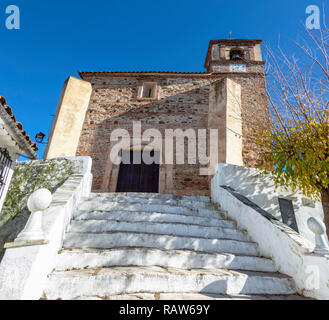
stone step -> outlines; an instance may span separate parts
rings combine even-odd
[[[187,207],[175,206],[163,204],[152,204],[130,203],[122,203],[106,201],[98,201],[94,200],[92,201],[84,201],[78,206],[78,210],[87,211],[120,211],[147,212],[156,212],[174,214],[179,214],[212,218],[223,218],[222,214],[218,211],[214,209],[198,208],[191,208]]]
[[[296,295],[227,295],[205,294],[192,294],[162,293],[158,295],[159,300],[166,300],[170,301],[175,300],[310,300],[310,299]],[[120,300],[120,296],[113,296],[112,299]]]
[[[191,250],[222,253],[223,252],[242,255],[257,256],[258,254],[257,245],[252,242],[222,239],[213,239],[197,238],[156,234],[137,233],[129,232],[95,233],[72,233],[70,232],[66,234],[64,241],[64,248],[87,248],[104,249],[117,248],[140,247],[173,250]]]
[[[166,198],[156,197],[142,197],[133,195],[129,196],[119,196],[121,195],[113,196],[109,196],[105,194],[101,194],[97,196],[88,197],[90,198],[83,200],[86,202],[105,202],[128,203],[133,203],[161,205],[168,205],[184,207],[195,208],[204,208],[213,209],[215,205],[210,202],[201,201],[197,200],[185,199]]]
[[[113,211],[83,211],[79,210],[74,212],[73,218],[76,220],[108,220],[123,221],[130,222],[128,221],[145,222],[172,223],[192,224],[196,224],[202,226],[220,227],[229,228],[235,228],[236,225],[235,222],[223,219],[215,218],[201,217],[188,215],[167,213],[151,212]]]
[[[126,300],[165,300],[170,301],[181,300],[195,300],[199,301],[206,300],[228,300],[232,301],[241,300],[312,300],[312,299],[303,297],[298,295],[228,295],[212,294],[190,293],[130,293],[132,294],[127,294],[107,296],[103,297],[93,296],[84,296],[78,297],[72,300],[115,300],[119,301]]]
[[[202,196],[194,196],[176,195],[170,194],[148,193],[135,193],[131,192],[133,193],[91,193],[89,197],[90,198],[106,197],[113,198],[128,198],[130,197],[151,199],[172,200],[179,200],[196,201],[208,203],[210,203],[210,197]]]
[[[242,294],[249,295],[261,295],[265,294],[274,295],[291,295],[297,293],[292,279],[288,277],[275,273],[242,272],[223,270],[219,269],[215,270],[197,270],[165,269],[158,267],[117,267],[115,268],[104,268],[69,271],[56,271],[48,276],[48,282],[45,291],[45,297],[50,300],[61,299],[73,299],[83,296],[97,296],[102,297],[116,295],[135,293],[179,293],[183,292],[188,294],[192,293],[213,294],[236,295]]]
[[[192,269],[220,269],[245,270],[267,272],[277,272],[272,260],[264,258],[248,256],[243,256],[221,253],[206,253],[184,250],[164,250],[144,248],[117,248],[119,249],[105,250],[63,250],[59,255],[56,270],[65,270],[106,267],[127,266],[157,266],[165,268]]]
[[[194,237],[209,239],[229,239],[243,241],[249,241],[248,237],[242,232],[234,228],[208,227],[192,224],[192,225],[173,223],[136,222],[127,222],[103,220],[72,220],[68,231],[75,233],[106,233],[122,231],[125,232],[133,232],[151,234],[161,234],[177,236]]]

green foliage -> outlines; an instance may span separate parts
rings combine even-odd
[[[306,120],[299,122],[290,122],[286,126],[282,127],[277,126],[276,119],[272,119],[273,124],[271,129],[264,129],[258,137],[258,142],[264,146],[262,154],[262,161],[261,165],[266,171],[271,173],[272,178],[277,185],[281,185],[289,187],[294,190],[299,189],[307,196],[319,201],[322,192],[328,189],[329,183],[329,121],[325,114],[322,118],[317,118],[310,116]]]
[[[26,205],[28,197],[36,190],[42,188],[46,188],[53,192],[74,172],[72,163],[65,159],[62,160],[27,162],[16,166],[15,170],[7,196],[0,217],[0,227],[7,221],[15,217]]]
[[[306,38],[300,41],[292,41],[294,53],[293,57],[288,57],[281,48],[278,53],[268,50],[268,62],[267,93],[271,118],[271,125],[267,127],[261,125],[254,139],[261,149],[261,160],[260,167],[264,167],[266,172],[270,172],[274,182],[278,185],[288,187],[294,190],[299,189],[307,196],[315,200],[325,199],[324,195],[329,194],[329,62],[329,30],[325,23],[323,29],[316,31],[306,30]],[[329,235],[329,224],[327,226]]]

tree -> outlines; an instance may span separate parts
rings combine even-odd
[[[254,130],[253,138],[260,149],[260,161],[259,166],[269,173],[276,184],[292,188],[294,191],[301,190],[304,195],[316,200],[322,200],[325,217],[324,221],[329,235],[329,94],[329,30],[324,22],[324,28],[314,31],[306,30],[306,40],[300,41],[295,40],[291,42],[295,48],[295,54],[290,57],[279,47],[279,53],[275,54],[272,50],[268,49],[268,68],[267,89],[270,117],[270,125],[263,125],[259,123],[257,130]]]

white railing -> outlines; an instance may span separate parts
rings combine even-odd
[[[9,243],[5,245],[6,251],[0,265],[0,300],[37,300],[41,298],[46,282],[48,274],[54,269],[58,252],[62,247],[65,233],[73,212],[77,207],[81,199],[89,196],[91,188],[92,179],[91,170],[91,157],[77,157],[69,159],[73,161],[81,162],[81,172],[70,176],[62,186],[61,185],[52,196],[48,190],[44,189],[39,190],[30,196],[28,203],[28,207],[31,212],[31,215],[24,229],[18,236],[13,243]]]
[[[319,299],[329,299],[329,265],[328,261],[329,253],[329,248],[324,225],[321,220],[321,212],[317,205],[307,211],[300,208],[294,212],[305,234],[309,235],[307,239],[280,221],[277,214],[275,198],[281,195],[279,190],[275,191],[269,183],[267,179],[259,174],[253,169],[225,164],[219,164],[217,173],[212,180],[211,193],[213,202],[219,204],[228,217],[236,222],[238,227],[245,230],[253,241],[257,243],[261,255],[272,259],[279,272],[290,276],[294,279],[298,293],[304,296]]]

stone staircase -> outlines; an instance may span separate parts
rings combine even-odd
[[[55,270],[49,276],[43,299],[215,299],[297,299],[295,287],[292,279],[284,275],[278,273],[272,261],[259,255],[257,245],[250,240],[247,235],[236,227],[234,222],[227,220],[224,214],[210,202],[210,198],[151,194],[133,194],[115,193],[111,194],[93,194],[87,199],[81,202],[73,217],[65,237],[63,249],[59,253]]]

